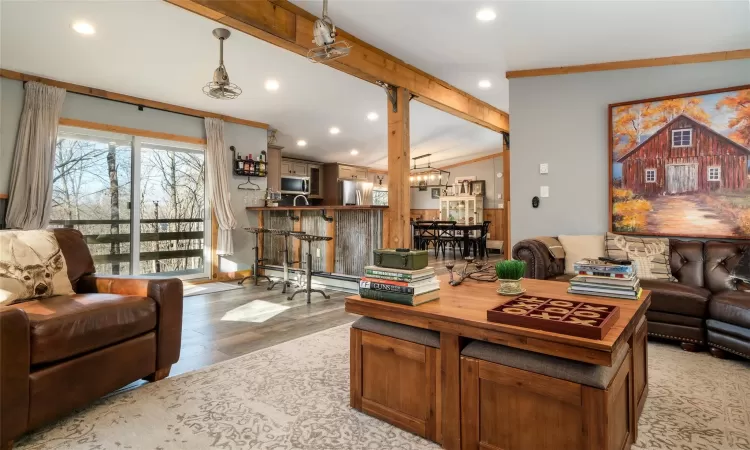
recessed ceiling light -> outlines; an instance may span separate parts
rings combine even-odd
[[[359,154],[359,151],[355,149],[352,149],[350,152],[351,155],[355,155],[355,156]]]
[[[367,114],[367,119],[371,121],[376,121],[379,117],[379,115],[375,112],[371,112]]]
[[[300,147],[305,147],[307,144],[308,143],[304,140],[298,140],[297,142],[297,146]]]
[[[478,86],[482,89],[489,89],[492,85],[490,81],[485,79],[479,81]]]
[[[336,127],[332,127],[329,129],[329,133],[333,135],[336,135],[340,133],[340,129]]]
[[[484,8],[479,10],[476,14],[476,18],[480,21],[485,22],[493,21],[496,17],[496,13],[492,9],[488,8]]]
[[[270,79],[265,81],[265,89],[270,92],[274,92],[278,90],[279,88],[279,82],[274,79]]]
[[[95,30],[92,24],[81,21],[73,23],[72,27],[77,33],[85,35],[91,35],[95,34]]]

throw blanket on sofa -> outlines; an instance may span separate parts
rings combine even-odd
[[[547,248],[551,256],[555,259],[565,259],[565,253],[563,248],[560,242],[556,238],[544,236],[545,237],[537,237],[533,239],[536,240],[544,244]]]

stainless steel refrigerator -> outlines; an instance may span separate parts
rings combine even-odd
[[[373,183],[361,181],[343,180],[339,180],[339,190],[338,205],[372,205],[373,195]]]

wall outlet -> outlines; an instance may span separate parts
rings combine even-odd
[[[541,186],[540,191],[540,197],[545,198],[549,197],[549,186]]]
[[[321,257],[321,250],[320,248],[316,248],[316,257],[319,258]]]
[[[548,174],[549,172],[549,167],[548,163],[543,163],[539,165],[540,169],[540,174]]]

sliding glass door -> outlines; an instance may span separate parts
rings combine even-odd
[[[140,147],[140,268],[142,274],[167,274],[185,277],[206,276],[210,259],[205,254],[210,245],[206,245],[206,232],[211,228],[206,226],[206,219],[209,215],[205,195],[205,176],[204,153],[202,149],[170,146],[146,141]]]
[[[208,277],[210,267],[210,215],[205,193],[204,147],[179,142],[161,141],[99,131],[62,127],[58,137],[53,184],[53,200],[51,226],[76,228],[83,233],[93,256],[98,273],[167,276],[186,278]]]

